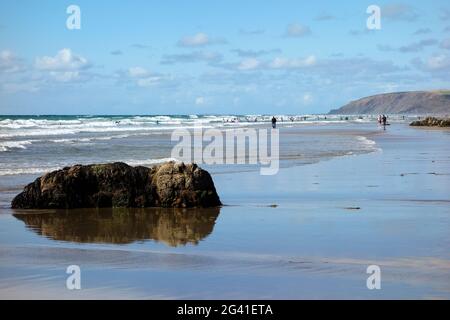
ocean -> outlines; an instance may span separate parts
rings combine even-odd
[[[176,142],[171,140],[171,133],[176,129],[185,128],[189,130],[196,128],[226,130],[245,127],[270,127],[271,116],[257,115],[186,115],[124,116],[0,116],[0,176],[12,175],[39,174],[75,164],[84,164],[122,161],[132,165],[148,166],[170,160],[178,160],[171,157],[171,151]],[[330,157],[371,152],[377,150],[373,142],[367,137],[368,131],[364,129],[364,124],[372,124],[376,122],[376,116],[286,115],[278,115],[278,124],[285,136],[281,141],[280,150],[281,166],[313,163]],[[294,141],[288,131],[293,128],[302,131],[303,135],[296,135]],[[335,135],[334,129],[348,128],[347,134]],[[231,170],[253,169],[248,166],[232,166]],[[354,123],[361,124],[356,131],[352,128]],[[399,116],[390,121],[404,121]],[[222,170],[218,166],[212,170]],[[372,125],[369,131],[373,131]]]

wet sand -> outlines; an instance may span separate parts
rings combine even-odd
[[[26,178],[2,178],[0,225],[0,298],[63,298],[67,299],[122,298],[165,299],[187,298],[214,299],[296,299],[300,298],[377,299],[450,299],[450,131],[417,129],[398,124],[370,136],[380,150],[374,153],[341,157],[302,166],[287,166],[274,176],[262,176],[256,171],[213,174],[216,187],[225,206],[216,210],[168,210],[156,209],[134,210],[83,210],[84,220],[75,212],[23,212],[9,210],[6,205],[17,191],[17,184],[27,182]],[[366,286],[366,267],[374,264],[382,267],[381,290],[368,290]],[[73,264],[80,265],[82,290],[66,290],[66,267]]]

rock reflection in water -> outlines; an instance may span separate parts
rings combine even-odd
[[[173,247],[190,244],[197,244],[212,232],[217,218],[220,212],[220,208],[197,209],[173,209],[157,208],[135,209],[115,208],[113,209],[89,209],[59,210],[27,212],[16,211],[15,217],[25,223],[27,227],[38,234],[54,240],[84,243],[104,243],[125,244],[145,240],[153,240],[163,242]]]

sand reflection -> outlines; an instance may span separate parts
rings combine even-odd
[[[197,244],[212,232],[217,218],[220,212],[220,208],[197,209],[175,209],[157,208],[135,209],[115,208],[113,209],[85,209],[41,211],[16,211],[15,217],[25,223],[27,227],[38,234],[54,240],[84,243],[101,243],[128,244],[136,241],[153,240],[175,247],[180,245]]]

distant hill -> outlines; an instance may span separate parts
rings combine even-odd
[[[419,114],[423,115],[427,114],[446,115],[450,115],[450,90],[440,91],[422,91],[402,92],[381,94],[367,97],[351,102],[341,108],[329,111],[329,114]]]

